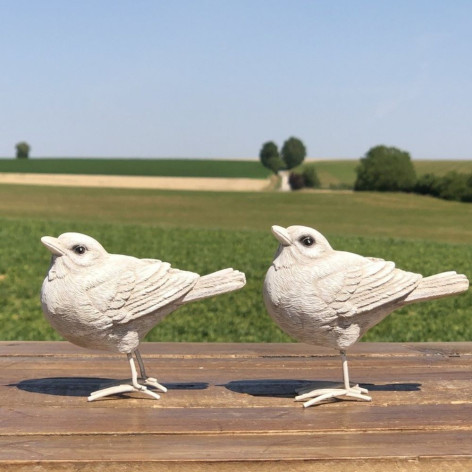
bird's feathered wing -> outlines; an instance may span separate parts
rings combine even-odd
[[[330,287],[336,289],[324,291],[331,294],[330,299],[324,299],[328,306],[339,316],[347,317],[368,312],[382,306],[394,305],[405,297],[416,288],[421,281],[422,275],[405,271],[396,268],[394,263],[380,259],[359,258],[352,264],[346,265],[345,270],[331,274],[328,278],[334,277],[335,280],[331,280]]]
[[[120,270],[119,263],[115,268],[115,274],[88,290],[89,300],[99,312],[104,313],[115,323],[125,323],[131,320],[148,315],[166,306],[171,305],[192,289],[199,277],[196,273],[174,269],[168,263],[151,259],[134,259],[132,265],[128,262],[122,266],[123,272],[116,274]]]

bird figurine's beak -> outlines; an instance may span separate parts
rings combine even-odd
[[[288,246],[292,244],[292,240],[287,230],[281,226],[273,225],[271,229],[273,234],[280,243],[284,246]]]
[[[54,238],[49,236],[45,236],[41,238],[41,242],[53,255],[60,256],[64,255],[65,253],[61,247],[61,246],[57,238]]]

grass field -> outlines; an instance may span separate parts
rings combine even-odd
[[[287,225],[296,224],[311,225],[328,234],[363,236],[379,236],[398,238],[417,238],[456,243],[470,243],[472,239],[472,205],[401,193],[395,194],[362,192],[354,193],[296,193],[260,192],[254,193],[162,191],[85,188],[69,188],[2,185],[0,189],[0,216],[15,218],[39,218],[45,221],[68,221],[121,223],[165,227],[252,230],[269,231],[271,224]]]
[[[65,158],[48,159],[0,159],[0,172],[46,173],[121,175],[167,176],[178,177],[219,177],[242,178],[266,178],[272,173],[262,166],[259,161],[229,160],[167,159],[80,159]]]
[[[321,183],[322,188],[341,187],[345,186],[346,187],[352,188],[356,177],[356,168],[359,163],[357,160],[337,160],[333,161],[321,161],[313,163],[308,163],[304,165],[314,165]]]
[[[356,168],[359,164],[359,160],[327,160],[311,163],[307,163],[303,165],[314,165],[323,188],[353,187],[356,177]],[[414,160],[413,163],[418,177],[427,173],[432,173],[440,176],[452,171],[469,174],[472,173],[472,160],[451,161],[441,160],[437,161],[433,160]]]
[[[424,160],[413,161],[415,166],[418,176],[428,173],[432,173],[440,176],[452,171],[469,174],[472,173],[472,160],[446,161]]]
[[[80,231],[95,237],[111,252],[163,259],[182,269],[206,273],[230,266],[245,271],[248,283],[242,291],[193,304],[171,315],[149,334],[147,340],[198,341],[289,341],[288,337],[270,320],[263,305],[261,294],[262,281],[277,245],[269,230],[270,225],[308,224],[321,230],[336,248],[396,261],[399,267],[428,275],[452,268],[472,276],[472,206],[412,195],[393,194],[237,193],[174,192],[106,189],[55,188],[2,185],[0,192],[0,339],[60,339],[42,318],[38,295],[41,283],[48,266],[49,256],[38,240],[43,234],[57,235],[66,231]],[[395,341],[435,341],[468,340],[472,339],[472,294],[470,290],[466,295],[407,307],[389,317],[367,334],[366,340]]]

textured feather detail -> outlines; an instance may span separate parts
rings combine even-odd
[[[135,285],[135,276],[133,271],[125,270],[119,278],[113,277],[109,274],[102,280],[94,280],[90,287],[86,287],[86,292],[90,302],[101,314],[110,313],[118,314],[129,298],[131,292]]]
[[[135,284],[135,274],[131,271],[126,271],[120,278],[120,283],[116,289],[116,293],[112,300],[110,300],[107,308],[109,309],[116,310],[121,309],[129,298],[131,292]]]
[[[198,275],[191,272],[181,271],[176,271],[167,275],[167,279],[164,284],[160,284],[158,288],[143,291],[138,288],[133,292],[128,303],[125,307],[127,311],[127,316],[121,322],[123,323],[133,319],[139,318],[150,314],[175,302],[175,308],[177,307],[179,299],[187,293],[194,285]]]
[[[469,282],[466,276],[462,274],[458,274],[454,271],[450,271],[423,278],[418,287],[406,297],[402,304],[405,305],[410,303],[424,301],[462,293],[468,290]]]
[[[181,301],[181,303],[187,303],[218,295],[236,290],[242,288],[246,282],[244,273],[230,268],[228,268],[200,277],[195,285],[190,292],[189,291]]]
[[[114,294],[113,300],[108,300],[108,315],[115,323],[123,324],[135,319],[145,316],[157,311],[165,306],[176,302],[192,288],[199,276],[195,273],[171,268],[169,263],[158,260],[147,259],[143,260],[135,259],[131,269],[125,272],[115,280],[115,290],[107,290],[108,293]],[[96,305],[97,295],[97,289],[111,288],[104,285],[95,289],[94,298]],[[130,260],[127,265],[130,267]]]
[[[386,261],[379,259],[373,260],[365,258],[362,264],[349,268],[346,273],[347,287],[355,285],[355,289],[351,296],[347,298],[338,294],[331,305],[339,315],[346,316],[350,316],[370,311],[384,305],[393,303],[401,299],[406,296],[418,286],[422,277],[421,275],[396,269],[394,262]],[[353,277],[356,281],[356,284],[353,283]]]

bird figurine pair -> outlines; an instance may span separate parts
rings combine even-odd
[[[169,263],[151,259],[138,259],[130,256],[109,254],[94,238],[78,233],[65,233],[57,238],[46,236],[40,240],[52,254],[50,267],[41,289],[42,308],[51,325],[65,338],[76,345],[126,354],[131,370],[131,381],[92,392],[87,400],[91,401],[114,394],[137,391],[156,399],[160,396],[149,387],[165,392],[166,388],[154,378],[147,376],[139,350],[139,344],[147,333],[166,316],[184,304],[240,289],[245,285],[245,273],[229,268],[205,276],[172,268]],[[396,309],[408,304],[461,293],[468,289],[469,283],[465,275],[447,272],[424,278],[419,274],[402,271],[391,262],[332,249],[326,238],[314,229],[302,226],[272,226],[272,232],[280,244],[264,280],[263,295],[268,313],[283,330],[298,341],[338,349],[342,356],[344,385],[340,388],[316,389],[295,397],[296,401],[304,401],[305,407],[334,399],[371,400],[366,389],[350,384],[346,352],[368,330]],[[137,360],[140,373],[139,378],[133,357]]]

